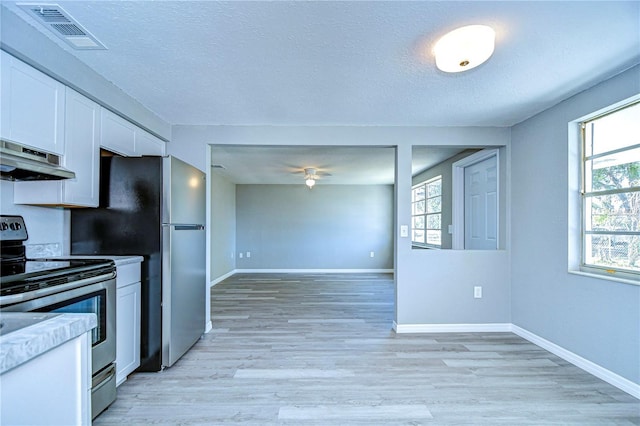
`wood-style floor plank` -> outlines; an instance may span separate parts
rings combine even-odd
[[[213,331],[204,336],[175,366],[158,373],[135,373],[118,389],[118,400],[94,421],[95,425],[152,424],[208,425],[229,424],[265,425],[533,425],[640,425],[640,401],[512,333],[395,334],[391,329],[393,317],[393,277],[385,274],[238,274],[214,286],[211,293]]]

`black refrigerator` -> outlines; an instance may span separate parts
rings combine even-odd
[[[71,255],[143,255],[141,274],[141,365],[137,371],[158,371],[175,363],[204,333],[206,285],[205,262],[205,175],[198,169],[174,157],[101,157],[100,172],[100,203],[97,209],[72,209],[71,214]]]

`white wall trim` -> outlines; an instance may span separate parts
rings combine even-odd
[[[205,334],[209,333],[212,329],[212,322],[211,320],[207,322],[206,322],[204,334]]]
[[[578,355],[527,330],[510,323],[466,324],[399,324],[394,321],[393,326],[394,331],[399,334],[408,333],[436,333],[459,332],[511,332],[544,349],[572,364],[625,392],[640,400],[640,384],[631,381],[601,366]]]
[[[233,273],[393,273],[395,269],[236,269]]]
[[[216,278],[209,283],[209,288],[210,288],[214,286],[220,282],[230,277],[236,273],[237,271],[238,270],[233,270],[229,272],[217,278]]]
[[[209,283],[209,288],[238,273],[316,273],[394,273],[394,269],[235,269],[221,276],[216,278]]]
[[[589,373],[599,378],[640,400],[640,384],[635,383],[605,368],[574,353],[531,332],[518,326],[512,324],[512,332],[517,335],[556,355]]]
[[[393,327],[397,334],[408,333],[444,333],[467,332],[511,332],[511,323],[496,323],[474,324],[397,324],[394,320]]]

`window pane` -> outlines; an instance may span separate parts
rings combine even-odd
[[[604,155],[584,161],[584,185],[583,238],[584,244],[583,263],[588,266],[599,266],[614,270],[619,269],[639,271],[640,245],[640,235],[621,235],[628,232],[635,233],[640,232],[640,153],[640,148],[636,147],[640,142],[640,102],[586,123],[583,141],[585,157]],[[597,195],[602,191],[621,191],[618,193]]]
[[[427,244],[435,245],[440,246],[441,244],[441,233],[438,229],[438,231],[434,230],[428,230],[427,233]]]
[[[428,196],[429,198],[442,195],[441,194],[442,179],[438,179],[438,180],[428,184],[428,190],[427,188]]]
[[[587,235],[585,240],[586,248],[585,246],[586,263],[592,265],[607,267],[629,269],[629,270],[640,271],[640,236],[618,235]]]
[[[627,231],[640,232],[640,192],[623,193],[589,197],[586,200],[586,219],[585,227],[587,231]]]
[[[441,216],[442,215],[438,214],[427,215],[427,228],[433,230],[440,230],[441,228]]]
[[[437,197],[431,198],[426,201],[428,201],[427,212],[430,213],[437,213],[441,211],[441,197],[439,196]]]
[[[625,151],[594,159],[586,162],[586,169],[591,172],[587,174],[587,185],[585,189],[587,192],[635,187],[640,187],[640,147],[629,151]]]
[[[587,123],[585,130],[586,139],[585,152],[587,156],[593,155],[637,144],[640,133],[640,102],[634,105],[605,116]]]
[[[412,190],[412,201],[417,201],[424,200],[425,198],[425,187],[426,186],[422,185],[418,187],[417,187]]]
[[[412,233],[412,241],[415,242],[421,243],[425,243],[425,232],[421,230],[413,230]]]
[[[425,201],[423,200],[424,201],[419,201],[415,203],[413,203],[412,208],[412,215],[417,215],[425,213]]]
[[[414,216],[412,219],[412,228],[417,229],[424,229],[425,227],[425,217],[423,216]]]

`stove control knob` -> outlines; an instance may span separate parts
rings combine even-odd
[[[5,231],[8,230],[9,226],[6,222],[2,222],[1,224],[0,222],[0,229],[1,231]]]
[[[9,226],[12,230],[16,231],[21,229],[22,226],[21,225],[19,222],[12,222]]]

